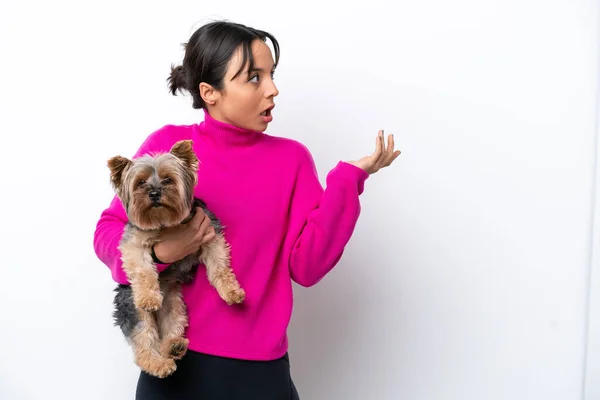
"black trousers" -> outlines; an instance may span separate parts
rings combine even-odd
[[[270,400],[299,400],[299,396],[291,378],[289,358],[287,353],[282,358],[271,361],[250,361],[213,356],[188,350],[185,356],[177,362],[177,370],[169,377],[162,379],[154,377],[142,371],[137,384],[136,400]]]

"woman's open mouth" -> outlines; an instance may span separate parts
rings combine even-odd
[[[271,111],[274,107],[274,105],[272,105],[260,114],[263,118],[264,122],[266,122],[267,123],[272,121],[273,119]]]

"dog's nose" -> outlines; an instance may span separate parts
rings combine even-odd
[[[149,192],[149,196],[151,200],[155,202],[159,200],[161,196],[161,195],[160,191],[156,190],[153,190]]]

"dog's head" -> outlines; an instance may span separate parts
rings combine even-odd
[[[194,195],[194,189],[197,183],[197,172],[199,162],[193,150],[191,140],[185,140],[175,143],[170,152],[154,155],[147,155],[131,160],[120,156],[116,156],[108,160],[108,166],[111,172],[111,183],[122,202],[130,222],[139,228],[145,230],[155,229],[177,225],[189,215],[192,207]]]

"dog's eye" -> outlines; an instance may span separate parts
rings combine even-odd
[[[141,187],[142,185],[146,183],[145,180],[140,180],[139,182],[138,180],[137,187]]]
[[[167,184],[171,184],[173,182],[172,178],[168,177],[162,180],[162,184],[166,185]]]

